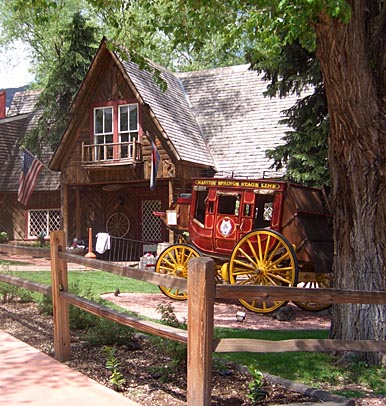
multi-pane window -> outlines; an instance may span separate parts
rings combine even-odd
[[[43,235],[48,237],[51,231],[59,230],[61,226],[61,209],[45,209],[41,210],[28,210],[28,227],[27,238],[36,238]]]
[[[93,108],[93,124],[94,128],[93,133],[95,148],[95,156],[96,160],[107,160],[127,158],[135,158],[135,149],[139,136],[140,127],[139,120],[139,108],[137,103],[125,103],[121,101],[117,101],[108,106],[100,106]]]
[[[99,107],[94,109],[94,130],[95,144],[100,144],[105,146],[103,147],[96,147],[96,153],[97,159],[101,160],[113,158],[113,145],[105,145],[113,143],[113,107]]]
[[[139,128],[138,111],[138,104],[130,104],[126,105],[119,105],[119,143],[130,143],[121,145],[121,158],[131,158],[134,156],[135,146],[134,148],[135,143],[138,139]]]

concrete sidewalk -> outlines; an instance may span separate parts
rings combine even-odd
[[[115,406],[134,406],[138,404],[115,392],[50,357],[36,349],[22,342],[0,329],[0,404],[12,406],[26,405],[43,406],[79,406],[105,406],[111,404]]]

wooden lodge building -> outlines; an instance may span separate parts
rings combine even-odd
[[[37,180],[34,191],[26,207],[17,201],[18,188],[21,169],[21,148],[24,138],[35,125],[39,115],[35,107],[40,92],[34,91],[16,92],[6,115],[5,92],[1,92],[0,113],[0,232],[6,232],[9,240],[36,240],[39,234],[43,233],[48,236],[50,230],[60,228],[61,222],[60,174],[47,169],[52,154],[45,150],[40,158],[45,164]]]
[[[159,70],[168,88],[164,93],[148,71],[139,69],[135,63],[123,61],[107,47],[107,41],[103,39],[71,107],[71,119],[57,149],[53,154],[46,172],[42,174],[28,208],[18,207],[15,196],[18,185],[18,159],[1,169],[0,198],[1,211],[0,224],[9,231],[14,217],[22,218],[24,212],[24,222],[14,222],[11,237],[16,240],[33,238],[28,231],[28,212],[37,209],[61,209],[61,222],[70,242],[75,238],[86,239],[89,227],[93,229],[93,236],[107,232],[113,236],[154,244],[172,239],[162,221],[152,212],[167,209],[180,193],[189,193],[193,177],[212,176],[261,178],[271,171],[271,164],[265,155],[265,151],[280,144],[287,127],[278,123],[283,116],[282,111],[292,106],[296,101],[295,97],[283,98],[264,98],[267,83],[246,65],[177,74],[155,65],[149,65]],[[0,154],[7,154],[3,148],[12,148],[15,154],[28,126],[29,113],[25,116],[19,112],[12,118],[10,113],[0,121]],[[159,154],[159,161],[155,184],[150,187],[153,157]],[[15,127],[23,123],[24,127],[20,132]],[[17,133],[13,144],[11,132]],[[11,127],[5,131],[4,126]]]

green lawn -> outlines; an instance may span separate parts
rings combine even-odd
[[[106,293],[114,292],[118,287],[122,293],[127,292],[152,293],[158,293],[159,291],[158,287],[149,283],[105,272],[92,270],[88,271],[72,271],[68,272],[69,291],[72,286],[77,286],[77,290],[81,292],[90,292],[93,297]],[[12,271],[7,273],[36,282],[44,284],[51,285],[51,273],[47,271]]]

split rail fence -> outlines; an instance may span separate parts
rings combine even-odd
[[[317,352],[342,351],[377,352],[386,352],[386,341],[364,340],[299,339],[276,341],[236,338],[214,339],[214,307],[215,299],[224,298],[231,299],[259,297],[265,299],[305,301],[315,301],[315,293],[312,289],[287,287],[219,285],[215,284],[215,270],[213,260],[205,257],[195,258],[189,262],[188,279],[178,278],[89,258],[67,253],[65,235],[63,231],[57,231],[50,234],[50,250],[14,246],[10,244],[0,244],[0,251],[10,253],[51,258],[52,286],[40,284],[0,272],[0,281],[52,296],[54,312],[54,342],[55,358],[60,361],[65,361],[71,358],[70,346],[69,303],[93,314],[150,334],[173,340],[187,345],[188,360],[187,377],[187,406],[207,406],[211,404],[211,386],[212,352],[290,352],[294,351]],[[187,331],[131,316],[78,296],[68,292],[67,262],[83,265],[90,269],[95,269],[164,286],[188,291],[188,327]],[[350,303],[363,304],[386,304],[386,291],[354,291],[320,288],[318,292],[318,301],[322,303],[346,304]]]

